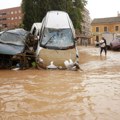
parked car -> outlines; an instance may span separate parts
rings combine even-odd
[[[51,69],[64,69],[69,68],[73,69],[79,67],[78,60],[78,56],[79,58],[77,47],[75,43],[75,31],[71,20],[69,16],[66,12],[60,11],[49,11],[44,18],[42,22],[41,30],[40,31],[40,36],[36,52],[36,61],[38,65],[38,68]]]
[[[113,38],[115,39],[110,42],[110,46],[112,50],[120,50],[120,33],[119,36],[117,33],[115,37],[116,38]]]

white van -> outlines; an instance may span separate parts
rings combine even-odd
[[[30,33],[35,36],[39,36],[40,31],[41,27],[42,24],[40,23],[33,23],[33,24],[31,28]]]
[[[38,65],[38,68],[50,69],[51,68],[60,69],[64,69],[66,68],[71,69],[75,69],[79,68],[78,60],[79,54],[78,56],[78,51],[75,42],[75,31],[71,20],[69,16],[66,12],[60,11],[51,11],[47,13],[42,22],[42,28],[41,26],[40,36],[36,52],[36,61]]]
[[[107,32],[103,32],[105,33],[102,33],[102,38],[103,36],[106,40],[107,48],[110,49],[110,44],[112,40],[113,42],[115,35],[114,37],[114,33]]]

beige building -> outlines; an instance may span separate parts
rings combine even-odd
[[[102,18],[97,18],[93,20],[91,24],[92,28],[92,30],[93,42],[98,41],[101,39],[102,35],[102,33],[108,32],[111,33],[120,33],[120,15],[119,12],[117,17]]]
[[[14,8],[2,9],[0,11],[0,29],[9,28],[7,29],[12,28],[18,27],[21,23],[22,21],[22,16],[21,7],[12,7]]]

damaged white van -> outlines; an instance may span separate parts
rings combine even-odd
[[[31,28],[30,33],[35,36],[39,36],[39,35],[41,28],[42,23],[33,23],[33,24]]]
[[[40,36],[36,52],[36,60],[38,68],[51,69],[71,69],[75,70],[79,68],[79,56],[77,48],[75,42],[75,31],[71,20],[69,16],[66,12],[60,11],[51,11],[47,13],[42,22],[41,30],[40,32]]]

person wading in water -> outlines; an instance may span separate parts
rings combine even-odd
[[[102,51],[104,50],[105,54],[106,57],[107,53],[107,45],[106,40],[103,36],[102,39],[100,41],[100,55],[102,55]]]

